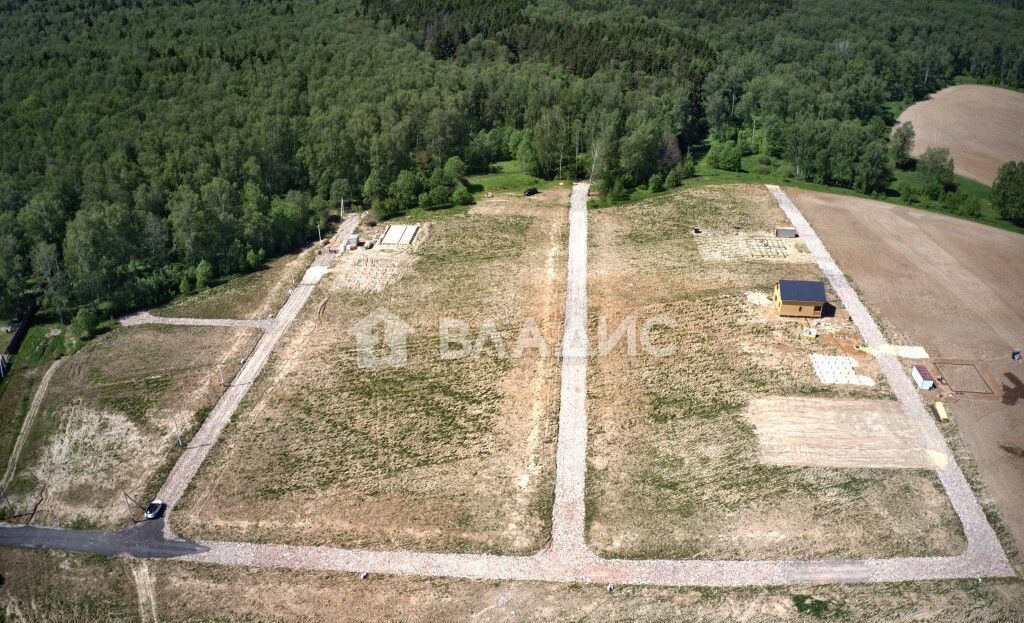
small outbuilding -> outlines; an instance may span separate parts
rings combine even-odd
[[[797,238],[798,236],[797,230],[793,227],[789,226],[780,226],[775,228],[775,236],[781,238]]]
[[[820,281],[781,280],[775,285],[774,302],[780,316],[818,318],[822,317],[823,310],[827,301],[824,283]]]
[[[911,375],[920,390],[929,390],[933,388],[935,384],[934,379],[927,367],[922,364],[914,364],[911,369]]]

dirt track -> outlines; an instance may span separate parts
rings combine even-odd
[[[40,409],[51,380],[58,367],[63,360],[59,359],[52,363],[43,376],[37,388],[30,405],[29,410],[24,419],[15,445],[10,456],[0,484],[0,487],[6,487],[13,477],[23,448],[36,416]]]
[[[956,172],[989,185],[994,181],[998,168],[1007,161],[1024,160],[1024,134],[1020,130],[1024,125],[1024,93],[982,85],[958,85],[938,91],[925,100],[912,105],[899,116],[901,122],[912,121],[916,135],[913,156],[919,156],[929,146],[948,147],[953,158]]]
[[[1019,547],[1024,546],[1024,461],[999,449],[1000,442],[1024,446],[1024,394],[1021,389],[1024,367],[1009,361],[1010,347],[1024,345],[1024,312],[1019,305],[1024,298],[1024,281],[1018,268],[1024,264],[1024,239],[1020,235],[946,216],[880,202],[792,189],[787,191],[835,255],[841,267],[870,300],[874,310],[934,357],[964,359],[984,367],[1001,387],[1002,395],[972,397],[962,396],[948,407],[993,499]]]

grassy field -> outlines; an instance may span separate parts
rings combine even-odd
[[[240,276],[232,277],[224,283],[194,295],[183,296],[162,308],[151,311],[156,315],[173,317],[261,319],[276,313],[287,297],[290,291],[300,280],[315,257],[311,249],[302,252],[283,256],[270,261],[263,270]]]
[[[21,366],[11,372],[0,386],[0,472],[5,468],[15,444],[33,396],[40,379],[45,372],[47,366]]]
[[[467,178],[470,185],[470,190],[477,194],[488,192],[494,193],[509,192],[522,192],[531,186],[543,189],[553,186],[556,182],[541,179],[523,171],[522,166],[517,160],[496,162],[492,166],[494,172],[483,174],[472,175]]]
[[[588,526],[590,543],[603,555],[624,557],[745,558],[958,554],[964,544],[959,525],[935,475],[929,470],[774,466],[760,463],[756,433],[743,414],[751,398],[797,396],[886,399],[891,397],[871,359],[851,350],[853,327],[837,313],[836,332],[812,341],[799,338],[800,323],[782,321],[748,301],[748,293],[767,295],[778,278],[821,278],[814,263],[749,259],[711,260],[709,242],[742,238],[750,232],[767,232],[785,218],[764,187],[734,185],[689,189],[636,204],[592,211],[590,288],[592,325],[603,315],[614,328],[623,317],[664,314],[676,320],[676,328],[658,337],[677,349],[671,357],[627,356],[620,350],[591,361],[589,474],[588,479]],[[875,378],[876,388],[820,385],[809,362],[810,353],[854,355],[862,364],[858,372]],[[700,237],[690,233],[694,223],[703,228]]]
[[[439,326],[445,317],[468,322],[473,342],[489,320],[512,352],[522,323],[532,319],[549,344],[558,344],[562,318],[564,242],[568,193],[563,189],[530,199],[512,195],[483,200],[466,215],[425,224],[414,251],[402,252],[377,249],[342,255],[273,355],[267,368],[172,517],[183,535],[282,542],[325,543],[364,547],[406,547],[420,549],[529,552],[539,549],[547,539],[552,487],[553,446],[557,411],[558,366],[554,357],[531,349],[521,358],[502,357],[494,343],[486,344],[481,357],[446,360],[439,353]],[[348,330],[375,310],[387,310],[411,325],[407,365],[367,371],[358,366],[355,340]]]
[[[4,469],[14,448],[32,399],[41,378],[52,363],[58,358],[72,354],[83,344],[73,337],[66,326],[53,322],[44,322],[30,327],[18,353],[13,359],[13,364],[10,372],[0,385],[0,470]]]
[[[602,586],[517,582],[475,582],[454,580],[373,576],[364,581],[354,574],[227,568],[162,561],[135,561],[35,551],[0,550],[0,572],[5,580],[0,589],[0,609],[10,621],[52,622],[153,620],[149,613],[155,611],[162,622],[257,621],[303,622],[320,619],[329,611],[332,621],[382,621],[430,622],[445,621],[515,622],[642,621],[733,621],[740,623],[823,621],[898,623],[911,621],[1001,623],[1019,620],[1024,584],[1019,580],[975,580],[904,583],[735,589],[617,587],[610,593]]]
[[[23,510],[31,506],[45,485],[45,496],[34,523],[112,528],[123,527],[127,519],[121,491],[144,499],[157,489],[160,473],[176,453],[175,424],[187,438],[222,392],[216,366],[223,364],[223,374],[230,379],[252,347],[259,332],[252,330],[158,326],[121,328],[97,338],[63,362],[53,378],[36,421],[29,432],[10,491],[16,506]]]
[[[140,613],[130,570],[130,563],[125,560],[95,556],[24,550],[0,549],[0,574],[4,580],[0,588],[0,621],[52,623],[99,621],[114,623],[139,621]]]

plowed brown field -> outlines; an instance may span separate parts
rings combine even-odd
[[[1000,166],[1008,161],[1024,160],[1024,134],[1020,130],[1024,125],[1024,93],[982,85],[958,85],[938,91],[925,100],[914,104],[904,111],[899,118],[900,122],[912,121],[916,135],[913,155],[918,156],[931,146],[949,147],[957,174],[991,185]]]

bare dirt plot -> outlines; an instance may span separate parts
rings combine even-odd
[[[467,215],[433,222],[429,236],[406,274],[378,292],[357,285],[339,269],[327,276],[274,355],[264,373],[172,517],[176,529],[185,535],[298,543],[326,543],[364,547],[526,552],[538,550],[548,538],[559,379],[554,349],[561,334],[568,192],[545,193],[552,207],[544,217]],[[374,370],[359,369],[351,327],[376,310],[387,310],[410,325],[407,366]],[[545,356],[531,348],[519,359],[501,358],[493,341],[486,341],[483,357],[442,360],[439,348],[439,322],[446,316],[469,324],[473,343],[490,321],[510,353],[525,322],[531,320],[551,348]]]
[[[343,254],[336,262],[333,270],[336,287],[355,291],[379,293],[406,275],[419,258],[418,250],[427,242],[430,236],[431,224],[427,223],[418,227],[415,238],[411,244],[401,245],[393,245],[389,248],[384,248],[379,244],[372,249],[363,249]],[[321,304],[326,306],[328,300],[324,299]]]
[[[947,434],[961,434],[1002,517],[1020,547],[1024,545],[1024,462],[999,449],[1000,444],[1024,445],[1024,394],[1016,391],[1024,377],[1021,366],[1010,361],[1010,348],[1020,344],[1024,335],[1024,277],[1016,267],[1024,265],[1024,236],[930,212],[878,202],[787,188],[787,192],[809,220],[840,265],[864,294],[867,304],[938,359],[957,359],[981,363],[999,386],[998,401],[970,399],[966,394],[949,409],[956,428],[946,429]]]
[[[1024,93],[983,85],[958,85],[941,90],[931,95],[924,101],[913,104],[898,117],[900,122],[913,122],[916,136],[913,155],[920,155],[928,146],[940,146],[949,148],[958,174],[992,185],[1000,166],[1009,161],[1024,160],[1024,134],[1020,130],[1024,125]]]
[[[749,622],[810,620],[812,611],[825,620],[887,622],[919,621],[992,623],[1018,620],[1024,584],[1017,580],[954,581],[836,586],[741,589],[671,589],[617,586],[609,593],[605,587],[524,582],[483,582],[370,576],[366,581],[350,574],[234,569],[151,560],[148,564],[158,620],[165,622],[192,621],[397,621],[420,622],[455,621],[502,622],[525,621],[726,621]],[[141,615],[131,565],[127,560],[21,550],[0,550],[0,571],[5,581],[0,588],[0,609],[9,621],[138,621]]]
[[[793,239],[782,239],[759,233],[735,234],[703,234],[696,234],[701,259],[707,262],[715,262],[737,260],[754,260],[813,263],[813,258],[802,243]]]
[[[926,468],[929,464],[899,404],[893,401],[844,400],[788,397],[756,399],[750,402],[745,416],[756,426],[761,458],[765,463],[779,465],[800,465],[830,467]]]
[[[226,283],[194,295],[181,298],[160,309],[152,310],[152,314],[173,317],[261,319],[276,312],[284,302],[292,288],[299,283],[304,273],[315,258],[315,251],[308,250],[283,256],[270,261],[264,270],[233,278]]]
[[[83,525],[107,528],[124,527],[128,518],[122,490],[140,498],[152,489],[159,471],[176,451],[175,422],[185,436],[222,392],[217,367],[220,363],[225,380],[230,380],[258,337],[258,331],[216,328],[148,326],[118,329],[97,339],[60,364],[26,443],[11,488],[16,507],[29,508],[45,485],[45,496],[33,523],[52,525]]]
[[[515,215],[548,218],[552,217],[554,213],[563,209],[558,203],[561,199],[567,197],[568,188],[560,186],[529,197],[524,197],[519,194],[502,193],[487,197],[480,197],[470,209],[468,214],[487,216],[508,216]]]
[[[593,327],[603,315],[612,328],[631,314],[641,318],[660,313],[676,319],[676,328],[663,331],[657,338],[677,348],[669,357],[627,356],[622,349],[592,360],[590,378],[590,471],[588,475],[588,539],[601,555],[622,557],[771,558],[957,553],[964,547],[959,524],[933,472],[926,470],[801,467],[768,465],[760,461],[755,427],[742,415],[749,400],[769,396],[811,396],[840,399],[892,399],[872,359],[826,331],[815,341],[798,336],[807,321],[781,321],[747,297],[751,292],[768,294],[778,278],[821,278],[815,265],[746,260],[704,262],[689,224],[699,221],[709,234],[726,233],[738,222],[751,231],[762,231],[785,218],[764,187],[729,186],[694,189],[638,204],[591,212],[590,301]],[[874,378],[875,387],[823,386],[813,374],[809,354],[858,356],[858,372]]]
[[[975,394],[994,394],[986,377],[979,369],[980,364],[945,362],[940,363],[936,362],[935,367],[941,375],[944,382],[953,392],[963,392]]]

